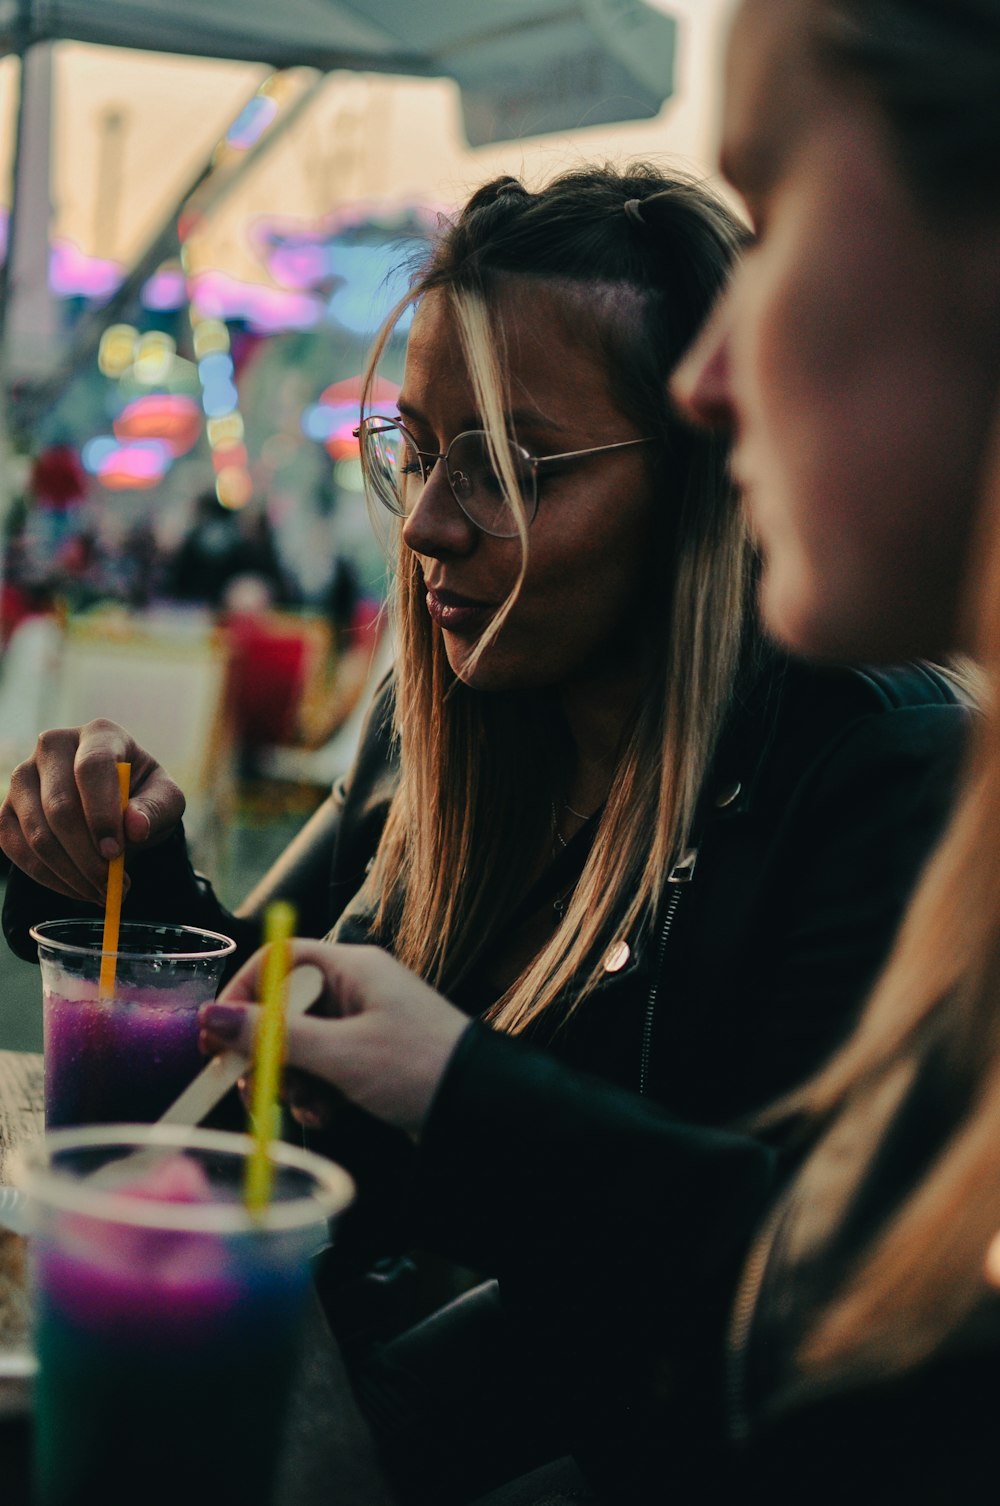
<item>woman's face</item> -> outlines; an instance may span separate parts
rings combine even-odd
[[[474,666],[469,660],[481,635],[516,583],[521,560],[520,539],[500,539],[481,533],[459,508],[438,461],[403,526],[403,542],[418,556],[430,616],[440,628],[449,663],[459,679],[486,690],[583,685],[634,674],[640,625],[646,619],[653,582],[650,558],[654,501],[650,445],[596,455],[540,469],[538,511],[530,527],[527,571],[518,599],[495,640]],[[572,299],[540,284],[515,281],[503,305],[508,375],[504,404],[510,432],[532,455],[545,456],[644,437],[613,401],[605,371],[592,345],[574,335]],[[452,312],[443,294],[431,293],[422,300],[411,327],[399,412],[421,451],[443,453],[460,432],[483,427]]]
[[[726,426],[734,436],[734,472],[764,557],[760,600],[766,624],[783,642],[805,653],[849,659],[932,656],[965,646],[961,602],[988,424],[996,394],[1000,329],[997,225],[935,222],[902,177],[891,136],[875,104],[852,82],[823,73],[813,51],[809,22],[821,0],[744,0],[731,36],[723,142],[723,171],[744,197],[756,230],[756,244],[674,382],[677,399],[697,420]]]

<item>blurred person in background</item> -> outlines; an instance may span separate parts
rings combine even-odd
[[[227,606],[234,591],[238,593],[243,581],[252,581],[254,609],[260,610],[289,601],[291,596],[288,578],[280,563],[268,520],[262,511],[250,516],[224,508],[212,490],[197,497],[193,522],[167,569],[165,587],[167,594],[175,599],[220,608]]]

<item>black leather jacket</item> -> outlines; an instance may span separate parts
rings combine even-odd
[[[536,1387],[554,1400],[562,1432],[606,1506],[644,1506],[663,1499],[695,1506],[730,1506],[734,1498],[786,1506],[896,1506],[991,1506],[996,1499],[996,1397],[1000,1360],[1000,1296],[985,1291],[971,1320],[931,1359],[898,1377],[816,1384],[799,1371],[797,1347],[854,1262],[922,1177],[969,1104],[946,1053],[931,1043],[850,1206],[803,1255],[798,1222],[823,1200],[808,1206],[776,1150],[746,1135],[692,1127],[649,1103],[568,1069],[550,1056],[472,1024],[460,1042],[435,1100],[416,1167],[422,1238],[470,1265],[498,1269],[511,1318],[528,1343]]]
[[[629,956],[564,1027],[557,1011],[531,1037],[571,1064],[652,1097],[692,1123],[731,1125],[805,1078],[844,1036],[885,954],[917,872],[940,829],[951,798],[968,718],[947,678],[924,665],[885,670],[804,667],[774,655],[738,696],[702,793],[690,859],[675,873],[662,914],[646,916],[631,936],[611,931],[600,943],[627,942]],[[396,782],[396,755],[391,736],[392,679],[387,678],[373,705],[354,766],[236,917],[224,910],[207,881],[192,871],[181,834],[130,864],[132,883],[123,918],[183,921],[226,932],[238,941],[232,971],[260,944],[262,910],[270,897],[289,897],[297,906],[300,934],[322,936],[336,923],[339,940],[370,941],[370,917],[353,902],[377,843]],[[10,876],[3,915],[4,934],[17,955],[36,960],[27,928],[42,919],[96,911],[46,891],[15,870]]]
[[[791,1165],[775,1147],[725,1128],[810,1072],[844,1033],[885,954],[914,879],[948,809],[968,719],[945,680],[932,670],[815,669],[773,661],[735,705],[702,796],[696,834],[697,860],[673,887],[665,914],[648,918],[628,941],[630,960],[543,1051],[471,1023],[441,1084],[419,1154],[407,1171],[411,1237],[476,1269],[496,1272],[565,1410],[565,1431],[596,1481],[612,1481],[612,1500],[645,1499],[669,1480],[679,1501],[706,1499],[731,1462],[753,1457],[735,1443],[727,1412],[723,1365],[732,1299],[749,1246]],[[259,912],[272,894],[295,898],[303,933],[323,935],[339,914],[346,937],[364,940],[367,918],[351,903],[377,841],[395,782],[387,686],[373,710],[355,767],[257,892],[246,915],[230,918],[189,864],[181,835],[133,864],[127,915],[197,922],[236,935],[241,959],[259,940]],[[15,873],[8,886],[3,929],[16,952],[32,957],[28,925],[75,908]],[[770,1419],[751,1432],[767,1439]]]

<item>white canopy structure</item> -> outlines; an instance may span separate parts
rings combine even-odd
[[[569,128],[586,119],[591,125],[655,115],[673,89],[677,21],[645,0],[280,0],[88,0],[0,0],[0,50],[21,52],[40,41],[67,39],[149,50],[263,62],[279,67],[305,64],[325,70],[338,69],[453,77],[462,89],[466,129],[471,144]]]

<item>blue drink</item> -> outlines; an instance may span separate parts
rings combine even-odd
[[[155,1272],[102,1270],[43,1244],[37,1255],[37,1348],[43,1379],[38,1388],[35,1419],[39,1500],[49,1506],[122,1502],[165,1503],[244,1503],[268,1500],[284,1418],[278,1399],[286,1397],[293,1377],[300,1323],[308,1282],[308,1266],[271,1270],[248,1263],[176,1281]]]
[[[310,1279],[308,1261],[326,1235],[326,1221],[351,1198],[350,1181],[340,1169],[293,1147],[277,1146],[276,1199],[259,1222],[250,1217],[239,1200],[248,1141],[236,1135],[155,1129],[120,1133],[109,1167],[109,1130],[56,1133],[26,1155],[38,1226],[33,1242],[39,1376],[36,1388],[36,1486],[38,1506],[261,1506],[270,1499]],[[148,1162],[112,1160],[126,1148],[149,1141],[189,1146]],[[43,1163],[40,1174],[29,1166],[32,1155]]]

